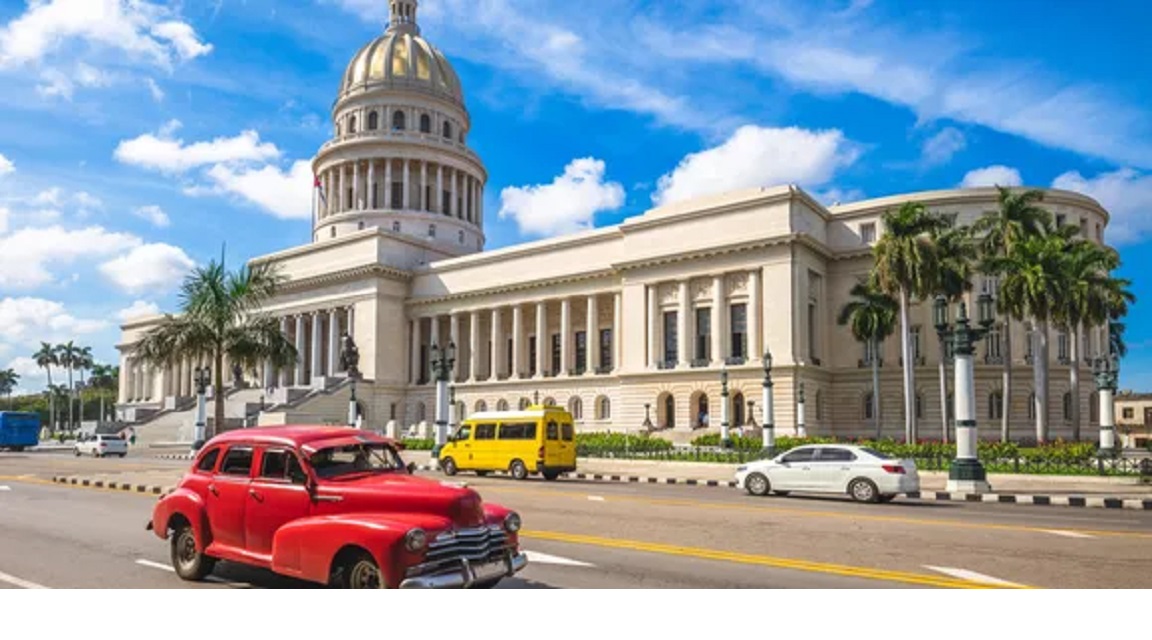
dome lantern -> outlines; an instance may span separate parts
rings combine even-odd
[[[391,0],[390,5],[390,19],[388,31],[394,31],[414,34],[418,35],[420,33],[416,17],[417,7],[418,3],[417,0]]]

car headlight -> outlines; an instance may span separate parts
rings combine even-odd
[[[405,536],[404,541],[406,549],[411,552],[417,552],[423,550],[427,544],[427,539],[426,532],[422,529],[416,528],[409,531]]]
[[[504,520],[504,528],[511,533],[515,533],[519,531],[521,527],[521,518],[516,512],[512,512],[507,514]]]

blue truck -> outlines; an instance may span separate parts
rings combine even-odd
[[[22,451],[26,448],[38,446],[41,428],[41,419],[39,414],[34,412],[0,411],[0,450]]]

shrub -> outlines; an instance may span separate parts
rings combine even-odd
[[[435,442],[434,438],[405,438],[401,440],[407,450],[420,451],[429,451],[433,449]]]
[[[607,452],[622,453],[627,452],[647,453],[672,450],[673,446],[671,442],[658,438],[652,438],[645,434],[629,434],[596,432],[592,433],[576,433],[577,455],[584,456]]]

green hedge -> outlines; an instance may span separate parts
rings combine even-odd
[[[400,441],[405,445],[406,450],[423,451],[428,451],[432,450],[435,444],[435,440],[432,438],[405,438]]]
[[[669,451],[674,447],[670,441],[641,434],[605,433],[576,433],[577,456],[596,456],[607,452],[616,453],[647,453],[665,451]]]

